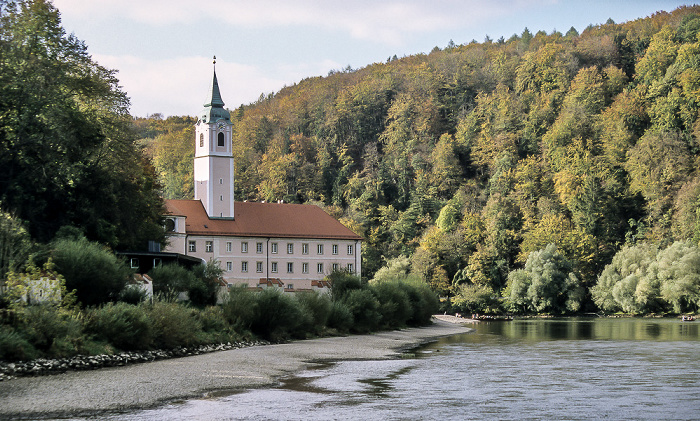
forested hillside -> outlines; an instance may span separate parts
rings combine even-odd
[[[554,243],[585,286],[590,287],[621,246],[647,241],[664,247],[676,240],[700,240],[700,180],[698,176],[700,77],[700,7],[687,7],[622,24],[609,23],[576,31],[531,34],[527,29],[512,38],[436,48],[428,54],[420,54],[308,79],[232,111],[237,200],[317,202],[366,240],[363,252],[363,275],[369,278],[390,259],[409,256],[411,269],[438,290],[448,292],[463,283],[499,292],[505,286],[510,272],[523,267],[530,254]],[[180,118],[139,120],[147,146],[168,197],[191,197],[192,121]]]

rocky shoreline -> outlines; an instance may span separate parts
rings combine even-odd
[[[230,350],[260,345],[266,345],[270,343],[266,341],[255,340],[220,344],[204,345],[196,347],[183,347],[167,350],[154,350],[134,352],[124,352],[113,354],[104,354],[91,356],[83,355],[59,359],[39,359],[23,362],[10,362],[0,361],[0,382],[27,376],[39,376],[64,373],[70,371],[92,370],[109,367],[115,367],[175,358],[199,355],[213,352]]]

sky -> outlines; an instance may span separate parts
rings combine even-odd
[[[590,24],[603,24],[610,18],[619,23],[649,16],[660,10],[669,11],[695,2],[655,0],[285,0],[52,0],[61,15],[63,28],[85,42],[94,60],[105,67],[117,70],[122,88],[131,98],[131,115],[143,117],[156,113],[165,115],[196,115],[203,107],[212,79],[212,56],[216,56],[216,70],[222,96],[227,108],[232,109],[310,77],[325,76],[332,70],[340,70],[350,66],[355,69],[386,60],[395,55],[400,57],[429,52],[435,47],[444,48],[451,40],[458,45],[475,40],[482,43],[487,35],[493,40],[521,33],[527,27],[533,34],[540,30],[566,32],[571,26],[581,32]]]

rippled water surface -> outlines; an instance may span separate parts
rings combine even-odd
[[[381,361],[351,361],[317,367],[285,380],[278,388],[252,390],[224,397],[187,401],[152,410],[116,415],[112,419],[154,420],[229,419],[270,420],[322,420],[345,419],[383,420],[405,419],[474,420],[634,419],[639,420],[700,420],[700,322],[685,323],[668,319],[566,319],[562,320],[517,320],[510,322],[479,323],[475,333],[446,338],[417,350],[415,358]]]

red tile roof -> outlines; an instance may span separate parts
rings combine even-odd
[[[259,283],[259,285],[263,285],[272,286],[274,285],[279,287],[283,287],[284,283],[278,278],[260,278]]]
[[[167,213],[174,216],[186,216],[186,233],[192,235],[238,236],[284,238],[334,239],[361,240],[363,239],[317,206],[313,205],[249,202],[235,202],[234,209],[234,219],[213,219],[209,218],[200,200],[165,200]]]
[[[312,280],[312,284],[311,282],[312,287],[325,288],[323,287],[329,288],[332,286],[331,282],[326,280]]]

